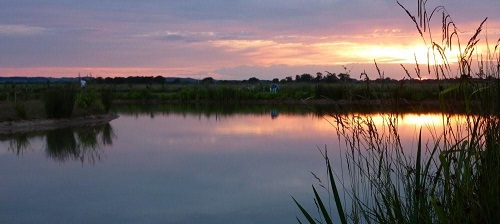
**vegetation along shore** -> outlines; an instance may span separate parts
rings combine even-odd
[[[451,110],[458,109],[457,105],[474,104],[492,104],[493,108],[498,108],[497,98],[474,97],[474,91],[481,89],[491,95],[497,94],[495,88],[488,88],[499,84],[500,80],[491,76],[466,75],[445,79],[421,80],[417,78],[397,80],[386,78],[371,79],[365,74],[361,80],[355,79],[344,73],[323,75],[320,71],[315,76],[304,74],[280,80],[259,80],[255,78],[240,81],[216,80],[210,77],[201,80],[158,77],[130,77],[100,78],[85,77],[86,87],[82,88],[78,79],[61,79],[25,78],[20,80],[15,78],[4,78],[0,84],[0,121],[9,121],[92,115],[107,113],[112,103],[209,103],[213,104],[230,103],[255,104],[321,104],[343,106],[347,105],[370,106],[389,106],[397,110],[402,108]],[[459,88],[464,92],[450,91]]]
[[[43,86],[33,83],[29,83],[22,86],[22,91],[15,87],[19,84],[4,84],[0,85],[2,90],[8,89],[12,90],[12,95],[8,92],[7,97],[0,100],[0,134],[14,134],[26,132],[49,130],[74,126],[89,125],[106,122],[116,119],[118,116],[109,112],[112,100],[107,93],[93,89],[83,88],[71,83]]]

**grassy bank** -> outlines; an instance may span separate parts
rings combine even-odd
[[[268,81],[246,82],[223,82],[205,83],[135,84],[116,84],[94,83],[90,82],[89,87],[101,91],[110,91],[117,100],[140,100],[145,101],[149,100],[170,101],[221,101],[228,100],[239,101],[262,100],[293,100],[316,99],[345,100],[396,100],[417,101],[436,100],[439,96],[441,90],[465,83],[471,86],[463,86],[469,93],[473,92],[476,86],[487,86],[492,85],[499,80],[493,77],[483,78],[462,77],[438,80],[395,80],[391,79],[359,80],[351,79],[347,81],[325,82],[291,82],[279,83],[279,89],[275,92],[270,92],[270,87],[273,83]],[[45,92],[49,89],[68,84],[54,84],[48,87],[44,84],[5,84],[0,84],[0,101],[6,101],[15,102],[21,100],[33,100],[42,99]],[[463,96],[449,95],[448,99],[462,100]]]
[[[499,102],[495,97],[482,98],[474,92],[480,89],[484,93],[494,96],[498,94],[495,86],[498,85],[499,80],[495,78],[484,79],[467,77],[437,80],[366,80],[362,81],[356,80],[329,82],[298,82],[280,83],[278,92],[270,92],[271,82],[264,81],[252,82],[191,83],[187,84],[176,83],[166,84],[120,84],[90,83],[86,89],[81,89],[75,84],[53,84],[49,86],[45,84],[0,84],[0,107],[7,108],[0,116],[4,119],[23,119],[22,109],[25,104],[27,108],[37,108],[35,104],[48,101],[46,96],[52,92],[56,94],[66,89],[72,89],[79,104],[74,109],[78,112],[99,112],[100,108],[109,109],[112,99],[116,102],[192,103],[245,103],[298,104],[302,103],[368,105],[373,106],[388,105],[398,109],[410,106],[417,107],[421,105],[439,107],[444,110],[455,109],[457,104],[463,104],[467,101],[476,104],[491,104],[493,109],[498,108]],[[27,112],[28,117],[43,117],[42,109],[35,109],[42,114],[34,114]],[[87,105],[94,100],[90,99],[98,99],[97,105]],[[461,93],[449,90],[460,88]],[[49,98],[55,99],[56,95]]]
[[[344,111],[359,111],[426,112],[441,112],[464,113],[466,102],[471,105],[490,104],[492,109],[498,108],[497,98],[488,99],[476,97],[465,99],[462,95],[455,93],[440,94],[439,85],[434,82],[423,82],[393,81],[385,84],[372,83],[368,85],[362,82],[346,84],[334,83],[292,83],[280,85],[280,90],[276,93],[270,93],[267,88],[267,83],[256,83],[252,85],[235,83],[231,84],[211,84],[207,85],[191,84],[155,85],[119,85],[115,86],[104,84],[95,85],[82,89],[75,85],[61,84],[48,87],[41,84],[18,84],[13,87],[9,84],[0,84],[0,90],[4,97],[0,102],[0,121],[8,121],[79,116],[106,113],[112,103],[125,104],[136,103],[190,105],[188,104],[210,105],[221,107],[225,104],[236,105],[260,104],[277,105],[317,105],[313,108],[330,107],[338,107]],[[497,89],[489,87],[496,85],[494,80],[485,80],[473,82],[451,80],[441,88],[452,88],[459,85],[469,85],[472,93],[474,88],[487,88],[484,92],[493,95]],[[22,94],[19,89],[25,90]],[[477,107],[470,107],[472,110]]]
[[[0,121],[13,121],[22,120],[45,119],[51,119],[81,117],[91,115],[105,114],[109,111],[112,101],[111,93],[106,91],[93,88],[80,88],[76,85],[68,84],[64,84],[48,86],[39,84],[31,84],[19,85],[6,84],[1,85],[2,93],[9,92],[14,94],[7,93],[7,98],[0,101]]]

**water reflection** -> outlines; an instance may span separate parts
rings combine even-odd
[[[235,106],[219,107],[212,105],[120,105],[115,109],[121,117],[113,121],[113,128],[99,126],[55,131],[43,134],[19,136],[12,143],[13,152],[20,155],[26,154],[38,146],[43,156],[25,156],[20,159],[0,155],[0,164],[13,169],[0,169],[0,176],[7,187],[0,190],[0,216],[8,223],[39,223],[64,223],[70,220],[74,223],[231,223],[238,219],[245,223],[293,223],[300,213],[290,196],[304,203],[308,210],[316,209],[311,197],[310,187],[316,180],[309,171],[325,177],[323,162],[317,148],[328,147],[335,170],[340,170],[346,155],[340,153],[338,137],[335,127],[326,120],[335,121],[328,115],[340,113],[338,108],[279,105]],[[424,115],[415,113],[402,115],[399,125],[408,127],[409,140],[402,135],[402,142],[411,145],[419,125],[427,125],[426,120],[435,120],[433,114]],[[98,161],[103,154],[104,147],[106,151],[106,160],[94,166],[54,166],[53,163],[77,161]],[[372,117],[375,123],[387,121],[386,116],[379,113],[358,113],[344,113],[342,121],[350,121],[349,117]],[[74,209],[74,201],[78,201],[78,209]],[[280,115],[272,120],[274,111]],[[7,215],[1,211],[14,211]]]
[[[25,133],[12,136],[6,136],[0,137],[0,141],[8,140],[9,144],[8,152],[9,151],[19,156],[26,154],[33,150],[31,146],[31,142],[37,139],[45,139],[45,152],[47,157],[59,162],[76,161],[92,163],[100,160],[104,145],[105,146],[111,146],[116,136],[110,123],[98,125],[60,129],[48,131],[43,133]]]
[[[314,114],[323,115],[325,110],[305,105],[277,105],[265,104],[261,105],[235,104],[173,104],[175,105],[165,104],[156,105],[150,104],[145,105],[129,104],[127,105],[119,105],[113,109],[123,115],[125,115],[138,117],[146,114],[152,119],[159,115],[167,116],[170,115],[182,115],[183,117],[192,116],[196,116],[200,118],[215,118],[215,119],[245,115],[256,115],[269,116],[273,119],[277,118],[280,114],[292,114],[295,116],[304,116],[309,115],[313,111]]]
[[[279,115],[279,113],[276,109],[272,109],[271,112],[271,117],[272,119],[276,119]]]
[[[320,118],[331,114],[342,115],[357,114],[397,114],[401,115],[410,113],[413,114],[439,114],[443,112],[439,105],[400,106],[396,107],[391,107],[382,105],[360,104],[348,104],[350,103],[338,104],[333,103],[325,104],[302,104],[298,105],[294,104],[240,104],[236,103],[232,104],[209,104],[200,103],[198,104],[125,104],[119,105],[113,108],[114,112],[124,115],[139,117],[147,114],[152,120],[158,115],[166,116],[170,115],[195,116],[209,118],[215,117],[217,121],[219,118],[230,117],[245,115],[256,115],[269,116],[274,119],[281,115],[308,116],[312,115]],[[458,109],[445,112],[451,114],[465,114],[465,112]]]
[[[7,140],[9,141],[9,145],[8,150],[13,152],[14,154],[19,155],[23,155],[23,154],[31,149],[31,145],[29,136],[26,134],[20,134],[15,136],[13,137],[15,138]]]

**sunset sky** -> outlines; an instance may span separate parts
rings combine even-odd
[[[399,79],[405,76],[399,63],[414,63],[415,53],[419,61],[426,56],[426,49],[412,21],[394,0],[28,0],[2,0],[0,10],[0,76],[30,76],[75,77],[79,74],[105,77],[112,76],[164,76],[202,78],[210,76],[219,79],[247,79],[251,77],[262,79],[283,78],[299,74],[329,71],[333,73],[344,72],[344,65],[354,79],[364,70],[373,78],[377,77],[373,60],[377,61],[386,76]],[[429,0],[427,9],[431,11],[435,6],[444,5],[459,29],[461,42],[466,43],[484,18],[488,17],[484,33],[488,33],[489,42],[494,45],[500,36],[500,0]],[[411,12],[416,14],[417,0],[400,0]],[[434,29],[435,39],[440,39],[439,29]],[[436,16],[436,24],[441,23],[441,16]]]

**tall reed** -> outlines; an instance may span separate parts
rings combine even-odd
[[[46,114],[48,118],[67,118],[72,116],[75,102],[76,91],[71,87],[62,87],[58,88],[52,88],[47,90],[45,94],[44,102]]]
[[[401,142],[399,126],[400,114],[396,112],[383,114],[381,124],[376,122],[371,116],[347,115],[333,115],[329,121],[336,128],[339,138],[343,140],[345,162],[340,172],[335,172],[332,168],[325,152],[324,156],[327,166],[329,183],[328,194],[335,202],[339,202],[338,195],[343,195],[351,201],[349,208],[343,207],[347,204],[336,203],[337,214],[342,223],[350,222],[355,223],[500,223],[500,133],[500,121],[498,107],[500,69],[499,42],[483,56],[477,53],[481,33],[486,20],[482,21],[476,31],[464,47],[460,43],[458,29],[444,7],[440,6],[429,12],[425,9],[427,1],[418,0],[416,16],[398,2],[411,19],[429,50],[427,65],[427,72],[434,75],[444,83],[450,78],[460,78],[460,82],[440,89],[439,96],[442,107],[453,106],[449,102],[459,100],[464,101],[467,113],[464,117],[457,118],[443,112],[441,116],[441,126],[428,126],[426,131],[431,133],[429,140],[424,138],[420,127],[416,148],[406,149]],[[331,214],[313,186],[314,194],[320,217],[315,218],[295,200],[300,210],[309,223],[333,223]],[[441,12],[442,36],[439,42],[434,40],[430,29],[431,19]],[[451,47],[459,47],[457,74],[453,72],[446,53]],[[473,79],[487,79],[487,81],[478,83]],[[417,65],[416,75],[420,76],[421,72]],[[333,176],[348,177],[348,180],[337,178]]]

